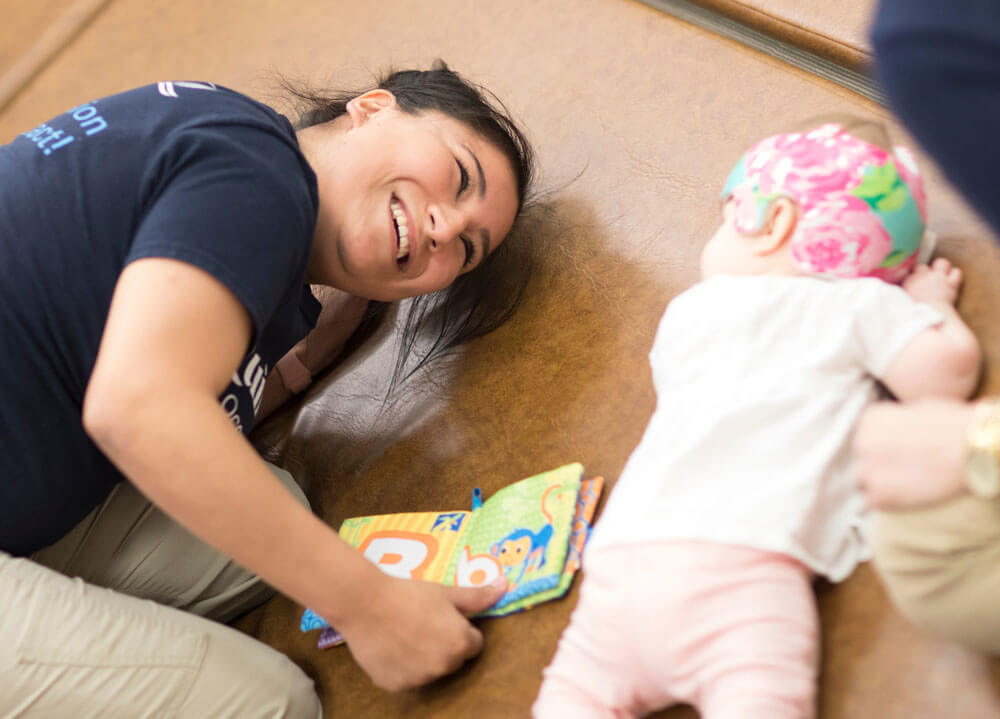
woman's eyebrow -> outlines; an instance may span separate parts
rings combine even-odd
[[[484,172],[479,159],[469,146],[463,144],[463,146],[472,158],[476,168],[478,179],[478,194],[481,198],[485,196],[486,190],[486,180]]]

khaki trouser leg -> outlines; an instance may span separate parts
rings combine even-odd
[[[112,492],[108,499],[58,542],[32,555],[32,560],[68,576],[78,577],[90,583],[225,622],[269,599],[275,591],[257,577],[197,538],[156,507],[129,482],[121,482]],[[305,495],[288,472],[269,464],[276,477],[305,506],[309,506]]]
[[[873,533],[873,544],[875,564],[890,595],[901,611],[917,624],[938,635],[991,653],[1000,653],[1000,506],[1000,502],[965,496],[948,502],[922,509],[903,512],[884,512],[877,516]]]
[[[299,717],[315,719],[322,711],[311,680],[286,656],[233,629],[194,614],[226,619],[250,608],[273,593],[267,586],[172,522],[129,485],[123,483],[109,499],[61,541],[25,560],[0,555],[0,717],[52,718],[183,717]],[[305,497],[287,474],[274,468],[281,481],[305,504]]]

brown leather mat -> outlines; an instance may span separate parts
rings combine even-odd
[[[4,24],[0,29],[0,111],[22,90],[101,12],[109,0],[55,0],[46,3],[29,3],[22,6],[14,13],[4,12]]]
[[[246,0],[238,5],[190,0],[114,0],[0,115],[1,142],[80,102],[137,84],[169,79],[209,79],[277,103],[270,70],[350,87],[385,65],[426,64],[437,55],[494,90],[523,122],[537,147],[548,193],[525,227],[542,256],[540,272],[519,315],[507,326],[405,386],[399,401],[380,411],[393,337],[380,337],[259,429],[254,441],[302,480],[318,513],[336,527],[344,517],[368,513],[465,507],[474,484],[489,493],[524,476],[576,460],[614,483],[655,406],[646,358],[660,314],[670,298],[696,280],[699,248],[719,221],[717,194],[731,165],[750,142],[805,117],[836,110],[883,117],[885,111],[845,90],[635,2],[624,0],[508,0],[490,3],[438,0],[434,3]],[[863,567],[841,585],[819,589],[824,637],[821,718],[931,719],[998,715],[999,665],[919,634],[890,608],[869,568]],[[524,718],[577,596],[575,587],[569,597],[511,617],[485,621],[486,650],[459,674],[421,690],[392,695],[374,689],[343,648],[320,651],[297,628],[301,608],[280,597],[241,621],[238,626],[287,653],[315,677],[329,717]],[[984,387],[999,391],[1000,325],[993,317],[1000,302],[1000,256],[981,227],[925,160],[932,219],[942,250],[969,275],[960,306],[983,342],[990,361]],[[656,715],[678,719],[695,715],[683,707]]]
[[[50,28],[57,24],[73,3],[73,0],[54,0],[48,3],[23,3],[14,8],[15,3],[8,2],[3,9],[4,22],[0,27],[0,75],[6,73],[46,32]]]

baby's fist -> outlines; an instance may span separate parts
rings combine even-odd
[[[963,277],[961,270],[950,263],[947,259],[937,258],[929,265],[918,265],[910,275],[902,283],[903,289],[914,299],[920,302],[929,303],[939,302],[954,305],[956,301]]]

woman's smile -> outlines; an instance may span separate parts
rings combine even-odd
[[[406,213],[400,201],[394,195],[390,201],[390,211],[396,237],[396,262],[400,269],[403,269],[410,256],[410,232],[409,227],[411,226]]]

